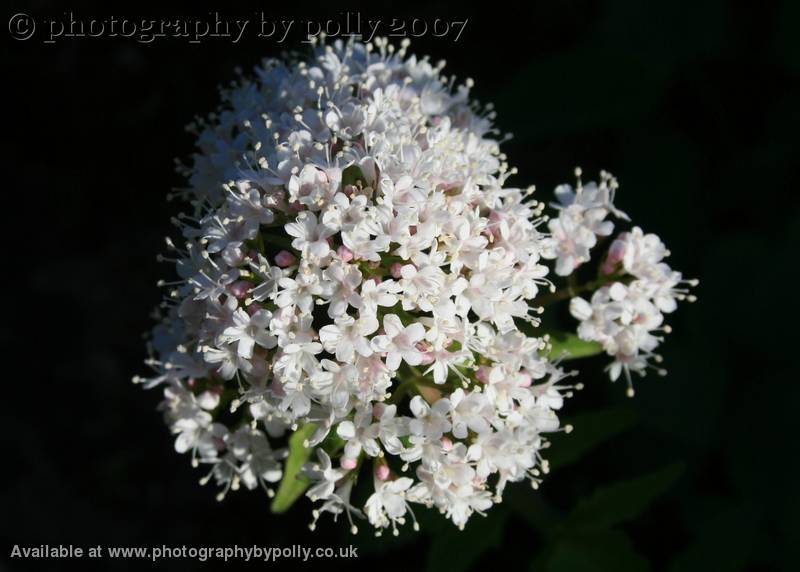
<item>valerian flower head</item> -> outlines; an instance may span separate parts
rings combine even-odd
[[[176,437],[176,449],[211,468],[203,483],[213,478],[223,491],[261,486],[273,496],[272,484],[298,475],[286,474],[287,438],[302,431],[302,448],[314,450],[301,471],[310,482],[306,495],[315,503],[314,522],[324,513],[365,519],[379,532],[415,520],[412,504],[434,507],[460,527],[501,500],[506,483],[527,480],[536,488],[548,466],[542,455],[549,433],[561,430],[557,412],[576,386],[563,383],[569,375],[548,358],[547,336],[537,333],[540,296],[554,293],[545,260],[555,259],[556,275],[567,275],[590,259],[589,251],[615,228],[608,215],[628,219],[613,203],[617,180],[603,173],[600,183],[557,188],[557,216],[548,220],[542,203],[531,199],[532,190],[507,187],[506,179],[517,171],[507,166],[492,124],[493,113],[470,100],[471,79],[456,87],[430,60],[407,55],[407,41],[397,49],[384,40],[316,45],[309,61],[267,61],[226,90],[217,112],[191,126],[198,143],[191,164],[180,168],[189,185],[181,194],[191,211],[175,219],[183,240],[166,240],[180,280],[161,283],[168,289],[150,345],[153,376],[139,381],[163,388],[165,417]],[[571,312],[581,320],[580,337],[599,341],[615,359],[610,375],[643,370],[653,358],[662,316],[685,294],[680,277],[660,261],[665,253],[660,241],[635,229],[617,237],[604,264],[613,273],[633,277],[600,288],[589,302],[575,297]],[[357,474],[369,473],[372,492],[359,510],[350,498]]]
[[[680,272],[673,271],[663,260],[669,253],[657,234],[644,234],[640,227],[635,227],[629,232],[621,233],[611,245],[600,270],[609,277],[609,283],[595,291],[589,301],[577,296],[570,301],[570,313],[579,321],[578,334],[583,340],[599,342],[603,348],[615,360],[606,368],[612,381],[624,374],[628,387],[628,394],[633,397],[632,372],[644,376],[649,368],[661,375],[666,375],[666,369],[652,365],[663,360],[655,351],[671,328],[664,324],[664,313],[671,313],[676,309],[678,300],[695,301],[695,296],[688,293],[688,286],[697,286],[698,280],[684,280]]]

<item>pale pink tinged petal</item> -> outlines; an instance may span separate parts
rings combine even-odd
[[[619,282],[615,282],[609,289],[609,294],[612,299],[616,301],[623,300],[627,295],[627,290],[626,286]]]
[[[379,323],[376,316],[370,315],[365,315],[359,318],[359,332],[363,335],[369,335],[375,332],[379,327]]]
[[[422,354],[417,351],[408,351],[403,353],[403,358],[409,365],[414,366],[419,365],[422,361]]]
[[[252,357],[253,353],[254,341],[252,338],[247,337],[239,339],[237,351],[240,356],[248,359]]]
[[[319,332],[319,336],[321,341],[326,345],[331,344],[335,344],[340,339],[341,335],[339,328],[335,325],[330,324],[322,327]]]
[[[344,451],[344,456],[355,459],[358,457],[361,452],[362,447],[360,442],[357,440],[350,440],[345,444]]]
[[[337,359],[341,362],[348,363],[352,361],[354,353],[354,345],[348,340],[344,339],[339,341],[337,345],[335,354]]]
[[[592,306],[584,299],[579,297],[571,298],[569,309],[572,316],[578,320],[588,320],[593,314]]]
[[[374,351],[380,352],[384,352],[389,346],[391,342],[388,336],[383,335],[379,335],[371,338],[371,344]]]
[[[397,352],[391,352],[387,354],[386,361],[386,365],[390,370],[395,371],[399,368],[401,361],[401,354]]]
[[[566,276],[572,273],[576,266],[577,266],[576,261],[572,256],[562,257],[557,260],[556,267],[556,274],[562,276]]]
[[[417,270],[415,266],[411,264],[403,265],[400,270],[400,274],[403,279],[410,280],[414,278],[417,274]]]
[[[393,314],[389,314],[384,317],[384,330],[389,337],[392,338],[396,337],[403,329],[402,323],[400,319],[397,315]]]
[[[324,258],[330,251],[330,247],[328,243],[324,240],[320,240],[309,244],[309,253],[314,256],[320,258]]]
[[[345,246],[340,246],[337,250],[337,254],[342,261],[347,262],[351,261],[354,257],[353,253],[350,249]]]
[[[363,357],[368,357],[373,354],[373,350],[368,340],[364,338],[360,338],[354,341],[354,346],[355,350]]]
[[[425,337],[425,331],[424,327],[421,323],[415,322],[406,328],[406,332],[407,338],[411,344],[421,340]]]
[[[410,402],[409,406],[411,410],[415,417],[419,418],[424,416],[428,413],[429,409],[428,405],[424,401],[421,396],[415,396]]]

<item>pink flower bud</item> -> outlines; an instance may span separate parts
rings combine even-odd
[[[384,464],[379,464],[375,470],[375,474],[376,478],[380,481],[385,481],[389,478],[390,474],[390,470],[388,466]]]
[[[341,467],[347,470],[351,470],[357,467],[357,463],[356,459],[349,458],[345,457],[342,457],[341,462]]]
[[[392,264],[390,268],[390,272],[393,278],[398,279],[402,278],[401,277],[401,272],[402,266],[403,265],[398,262],[396,262]]]
[[[623,260],[625,249],[625,242],[617,238],[611,245],[606,258],[601,267],[601,271],[605,274],[611,274],[614,270],[616,265]]]
[[[385,411],[386,406],[382,403],[375,403],[373,406],[373,416],[377,419],[378,419],[382,416]]]
[[[443,436],[440,441],[443,449],[446,451],[448,451],[452,450],[453,446],[453,442],[447,437]]]
[[[518,379],[518,383],[520,387],[529,387],[532,383],[532,379],[529,373],[524,372],[519,374]]]
[[[246,297],[250,289],[250,283],[244,280],[240,280],[233,283],[228,287],[229,292],[236,298],[240,300]]]
[[[625,251],[625,242],[621,240],[617,239],[610,245],[608,256],[608,260],[616,263],[622,261]]]
[[[488,382],[490,370],[487,366],[480,366],[476,371],[475,376],[477,381],[484,384]]]
[[[291,266],[297,261],[296,257],[291,253],[285,250],[281,250],[275,257],[275,261],[278,266],[284,268]]]
[[[246,310],[250,316],[252,316],[256,313],[262,309],[258,304],[254,302],[247,306]]]

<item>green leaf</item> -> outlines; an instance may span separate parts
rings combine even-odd
[[[550,332],[550,342],[552,346],[549,356],[552,359],[562,357],[566,360],[592,356],[602,352],[602,346],[597,342],[581,340],[579,337],[573,334],[561,332]]]
[[[552,469],[564,467],[577,461],[589,451],[612,437],[625,431],[634,426],[638,421],[638,414],[635,409],[628,407],[616,407],[610,409],[574,416],[566,420],[573,426],[573,430],[570,434],[562,433],[555,433],[550,438],[553,445],[548,451],[547,458]]]
[[[275,497],[271,505],[271,512],[276,513],[282,513],[289,509],[292,505],[303,493],[309,485],[309,481],[300,471],[303,464],[307,462],[312,450],[304,446],[304,442],[311,437],[316,429],[316,425],[308,423],[298,428],[289,439],[288,447],[289,451],[284,470],[284,474]]]
[[[595,528],[605,528],[636,517],[657,498],[671,488],[684,471],[684,463],[674,463],[650,474],[597,489],[591,496],[581,501],[567,518],[565,525],[566,529]]]
[[[552,572],[644,572],[650,570],[649,562],[636,552],[631,541],[625,533],[617,530],[598,530],[563,537],[559,539],[546,560],[545,570]],[[542,570],[537,565],[534,570]]]

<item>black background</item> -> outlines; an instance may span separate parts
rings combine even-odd
[[[672,249],[671,265],[700,280],[699,303],[683,306],[670,320],[675,330],[663,348],[670,376],[641,382],[634,401],[598,373],[606,360],[595,357],[580,363],[588,388],[568,404],[568,417],[611,407],[634,420],[620,433],[548,477],[540,493],[516,486],[506,502],[459,536],[433,522],[421,533],[371,542],[365,525],[358,538],[361,556],[348,567],[482,569],[511,561],[518,570],[763,570],[798,569],[797,492],[797,282],[794,276],[800,227],[796,182],[800,56],[795,36],[800,14],[791,0],[738,7],[726,2],[656,3],[575,0],[506,8],[496,4],[365,4],[331,8],[311,4],[211,5],[225,17],[253,18],[257,9],[273,17],[319,20],[359,9],[364,18],[470,19],[459,43],[425,36],[413,42],[412,52],[448,59],[448,73],[475,78],[477,98],[496,103],[499,127],[516,135],[504,148],[519,172],[514,184],[536,184],[543,199],[579,165],[590,175],[605,167],[621,179],[618,203],[644,230],[658,233]],[[284,47],[249,35],[237,46],[221,38],[194,45],[164,38],[148,45],[121,39],[72,39],[45,46],[38,34],[28,41],[4,41],[4,151],[2,376],[2,486],[0,490],[1,569],[59,569],[68,563],[11,560],[13,544],[138,545],[346,545],[352,541],[343,528],[324,519],[315,533],[308,532],[309,505],[303,500],[284,517],[271,516],[263,494],[240,492],[217,504],[213,490],[196,485],[199,473],[177,454],[155,408],[160,394],[131,385],[131,375],[144,373],[142,333],[152,325],[148,314],[161,296],[154,283],[170,271],[155,261],[178,205],[165,203],[165,192],[182,183],[173,170],[173,157],[189,155],[193,142],[182,126],[216,106],[218,85],[232,79],[235,65],[248,71],[264,56],[302,47],[296,33]],[[607,531],[556,533],[562,516],[598,488],[649,473],[678,462],[684,472],[666,492]],[[206,8],[91,8],[8,2],[4,17],[23,11],[37,18],[59,18],[69,8],[79,17],[209,17]],[[101,569],[139,569],[145,563],[103,560]],[[170,569],[194,568],[195,561],[168,561]]]

